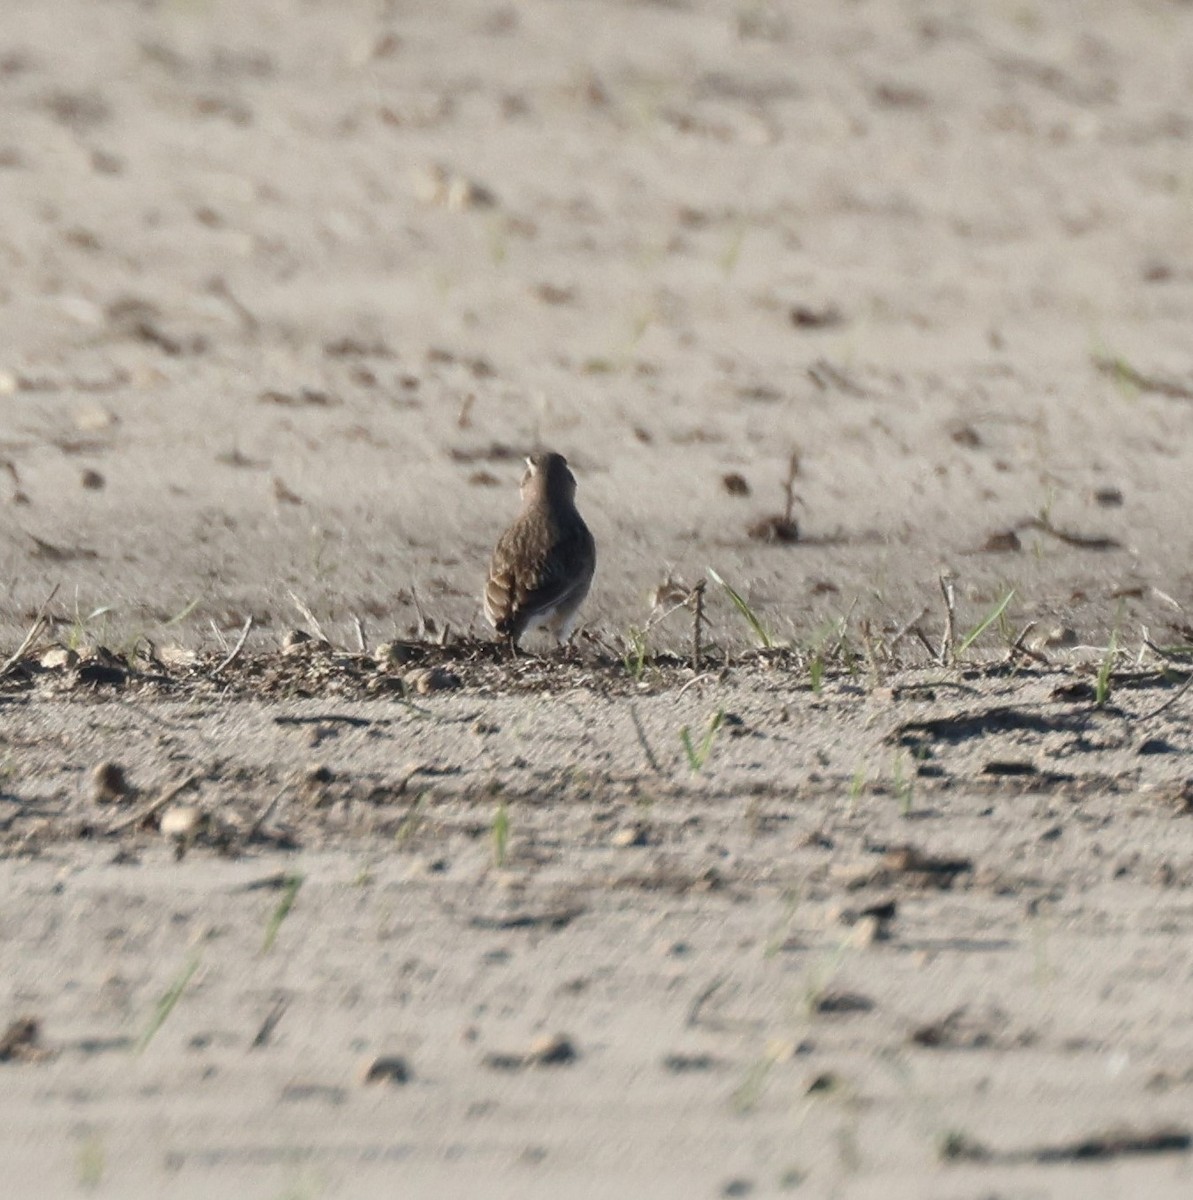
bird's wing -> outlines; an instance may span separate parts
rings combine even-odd
[[[514,526],[501,538],[495,551],[485,594],[486,613],[500,634],[518,636],[527,623],[537,616],[549,611],[589,584],[595,561],[595,548],[591,534],[582,523],[553,540],[535,535],[536,531]]]

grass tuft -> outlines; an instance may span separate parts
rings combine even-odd
[[[689,726],[683,726],[680,731],[680,739],[684,748],[690,770],[694,773],[699,773],[709,758],[715,736],[724,719],[724,709],[717,711],[710,720],[707,728],[699,744],[694,744]]]
[[[272,948],[282,924],[291,910],[304,881],[304,876],[300,874],[288,874],[283,883],[283,893],[268,922],[262,946],[262,953],[268,953]]]

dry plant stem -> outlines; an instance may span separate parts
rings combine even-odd
[[[319,640],[324,642],[328,641],[318,621],[308,606],[291,590],[289,594],[292,601],[298,611],[309,624],[312,632]]]
[[[929,613],[929,609],[923,608],[917,615],[898,630],[889,642],[889,648],[892,652],[904,638],[913,633],[918,634],[922,641],[924,636],[917,628],[919,624]],[[844,633],[838,640],[838,649],[843,639]]]
[[[698,1027],[702,1019],[703,1008],[712,997],[726,982],[726,976],[716,976],[694,999],[690,1005],[686,1018],[685,1023],[688,1028]]]
[[[654,613],[647,621],[642,631],[643,635],[648,634],[655,626],[680,609],[689,606],[692,594],[691,592],[681,600],[662,611]]]
[[[688,690],[697,685],[717,678],[718,672],[714,671],[710,671],[696,676],[692,679],[683,684],[676,694],[677,700],[683,696]]]
[[[266,822],[268,821],[290,789],[290,785],[285,785],[277,791],[255,817],[246,834],[246,841],[252,841],[259,835]]]
[[[1181,684],[1175,693],[1160,705],[1151,711],[1136,719],[1144,721],[1151,720],[1164,712],[1176,703],[1189,689],[1193,682],[1193,674],[1191,672]]]
[[[788,525],[792,524],[794,507],[797,499],[794,489],[795,481],[800,469],[800,457],[798,451],[793,451],[790,456],[787,475],[784,482],[785,503],[784,510],[784,520]]]
[[[45,614],[48,607],[58,590],[58,585],[55,586],[40,607],[30,628],[19,647],[5,662],[0,668],[0,679],[5,678],[21,660],[29,650],[39,635],[45,622]]]
[[[246,331],[255,333],[259,328],[259,322],[254,313],[245,306],[231,290],[222,278],[217,277],[209,282],[208,290],[211,294],[220,298],[229,306],[241,321]]]
[[[953,580],[943,573],[939,578],[940,587],[945,604],[946,614],[945,627],[937,657],[940,666],[952,666],[954,658],[955,632],[955,594]]]
[[[367,641],[364,628],[363,623],[359,616],[354,615],[353,620],[358,642],[358,646],[360,653],[367,654]]]
[[[105,835],[111,836],[137,827],[167,805],[185,790],[197,782],[198,776],[190,773],[180,782],[169,788],[154,800],[129,816],[110,825],[105,831]]]
[[[400,795],[405,794],[411,782],[416,775],[425,769],[424,763],[408,763],[403,773],[396,782],[395,787],[395,794]]]
[[[842,653],[848,633],[848,627],[858,603],[858,597],[855,595],[841,621],[838,636],[826,652],[825,657],[831,659]]]
[[[1042,653],[1028,648],[1025,644],[1025,640],[1037,625],[1037,621],[1029,621],[1008,649],[1007,661],[1013,661],[1018,654],[1042,665],[1049,665],[1049,659]]]
[[[412,582],[410,590],[411,592],[411,598],[418,619],[417,634],[418,640],[423,641],[428,640],[428,625],[426,616],[422,608],[416,588]]]
[[[692,590],[691,597],[694,609],[693,618],[692,641],[692,670],[699,674],[702,656],[702,627],[704,619],[704,613],[703,606],[706,581],[701,579]]]
[[[254,621],[254,617],[250,614],[247,618],[236,643],[228,654],[214,669],[213,674],[219,674],[236,660],[243,650]]]
[[[1143,640],[1144,644],[1154,653],[1159,657],[1168,662],[1187,662],[1187,656],[1185,657],[1171,653],[1155,643],[1148,637],[1144,636]]]
[[[933,646],[927,636],[917,624],[911,631],[917,638],[922,645],[932,661],[938,661],[938,656],[937,649]]]

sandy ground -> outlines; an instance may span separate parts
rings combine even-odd
[[[1168,0],[1106,3],[428,3],[7,0],[0,29],[0,666],[54,588],[48,626],[0,682],[2,1016],[37,1018],[39,1037],[4,1044],[1,1157],[24,1194],[312,1196],[437,1195],[984,1197],[1188,1195],[1193,1044],[1182,989],[1190,975],[1187,705],[1149,648],[1189,642],[1193,272],[1193,11]],[[570,456],[601,561],[575,658],[509,665],[469,643],[431,653],[461,686],[423,696],[355,650],[426,626],[483,634],[478,597],[486,552],[515,508],[520,455],[540,443]],[[702,669],[652,654],[687,649],[686,610],[641,630],[661,582],[695,583],[714,567],[788,649],[752,656],[750,629],[713,585]],[[1013,588],[1006,614],[954,667],[928,665],[944,624],[940,572],[955,577],[958,640]],[[88,774],[103,759],[125,767],[131,790],[98,804]],[[783,511],[788,483],[801,540],[778,545],[751,534]],[[157,826],[190,810],[201,823],[180,860]],[[406,1083],[362,1084],[361,1070],[386,1053],[403,1057]],[[280,654],[295,624],[343,649]],[[551,1035],[566,1037],[570,1061],[535,1061]],[[50,644],[85,653],[82,662],[40,667]],[[1028,656],[995,668],[1029,621]],[[159,998],[184,981],[177,1004],[154,1026]],[[1109,703],[1097,704],[1096,670],[1112,666]],[[251,634],[233,663],[217,671],[250,616]]]

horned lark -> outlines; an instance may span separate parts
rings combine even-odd
[[[589,591],[595,568],[595,541],[575,505],[576,482],[562,454],[541,451],[527,458],[527,470],[521,482],[522,509],[517,519],[500,538],[493,553],[484,595],[485,614],[499,635],[517,645],[523,634],[543,625],[563,644],[570,635],[578,608]]]

